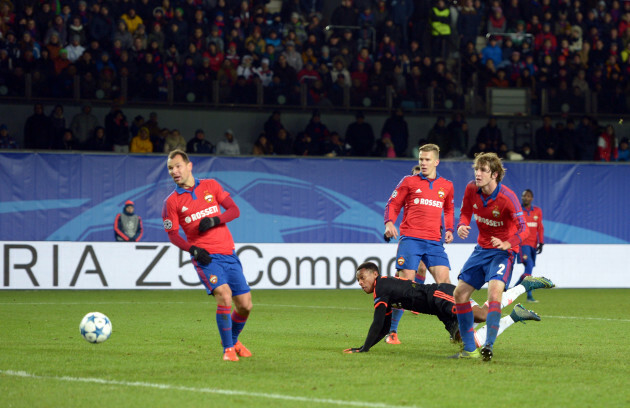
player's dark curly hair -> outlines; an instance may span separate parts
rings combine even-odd
[[[357,273],[362,270],[364,269],[370,271],[374,271],[380,273],[378,266],[373,262],[364,262],[357,267]]]

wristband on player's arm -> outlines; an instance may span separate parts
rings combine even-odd
[[[199,231],[200,232],[204,232],[220,224],[220,218],[217,216],[213,217],[204,217],[200,222],[198,227]]]
[[[207,250],[204,249],[196,246],[191,246],[189,250],[189,252],[194,258],[197,262],[204,266],[209,264],[213,261],[210,255]]]

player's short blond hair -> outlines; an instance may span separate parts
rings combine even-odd
[[[434,152],[436,159],[439,159],[439,155],[440,149],[438,145],[434,144],[426,144],[421,146],[420,146],[418,151],[418,155],[419,157],[421,152]]]
[[[497,173],[496,181],[500,183],[505,174],[506,170],[503,166],[502,160],[498,156],[496,153],[482,153],[484,152],[476,154],[472,168],[476,170],[486,165],[487,165],[490,170],[491,174]]]

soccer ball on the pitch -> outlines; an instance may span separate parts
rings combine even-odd
[[[112,325],[110,319],[104,314],[97,312],[91,312],[84,316],[80,324],[80,333],[85,340],[91,343],[101,343],[107,340],[110,336],[112,332]]]

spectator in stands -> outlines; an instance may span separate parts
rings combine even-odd
[[[290,66],[297,72],[301,71],[303,65],[303,61],[300,53],[296,51],[295,44],[292,40],[285,43],[286,48],[281,55],[284,55],[289,66]]]
[[[177,149],[185,151],[186,149],[186,141],[183,137],[178,129],[172,129],[166,137],[164,145],[164,153],[169,153],[172,151]]]
[[[59,146],[65,132],[67,128],[65,115],[64,114],[64,109],[62,105],[56,104],[50,114],[51,138],[52,136],[53,144]]]
[[[341,0],[341,5],[334,9],[331,15],[331,24],[337,26],[356,26],[358,21],[358,15],[357,11],[353,8],[352,4],[352,0]],[[337,27],[336,30],[340,30]]]
[[[385,133],[389,134],[394,145],[397,158],[398,157],[407,157],[407,153],[409,134],[408,125],[404,118],[404,113],[403,108],[399,107],[394,110],[389,118],[385,122],[381,131],[381,136]]]
[[[111,151],[112,147],[111,146],[106,139],[105,134],[105,128],[101,126],[97,126],[93,131],[91,136],[86,142],[83,146],[83,150],[94,151]]]
[[[616,161],[617,157],[618,142],[615,133],[614,127],[611,125],[607,125],[604,130],[599,136],[597,142],[597,148],[596,155],[594,159],[598,161],[604,161],[608,162],[612,161]]]
[[[282,124],[281,117],[281,112],[278,110],[274,110],[268,118],[264,124],[264,132],[272,142],[275,136],[280,129],[284,129],[284,125]]]
[[[92,106],[88,103],[84,103],[81,112],[75,115],[72,120],[70,127],[74,135],[77,142],[82,145],[86,143],[91,136],[93,135],[94,131],[99,124],[98,118],[92,113]]]
[[[616,161],[621,161],[626,162],[630,161],[630,146],[628,138],[624,138],[619,142],[619,146],[618,153]]]
[[[153,152],[153,145],[150,138],[150,133],[148,127],[141,127],[137,135],[133,137],[131,141],[130,152],[133,153],[149,153]]]
[[[486,84],[486,87],[493,88],[507,88],[510,86],[509,82],[506,78],[506,70],[502,68],[497,70],[495,74],[490,79]]]
[[[460,37],[460,45],[464,46],[469,43],[476,44],[477,37],[480,32],[481,23],[483,18],[480,11],[474,5],[472,0],[463,0],[457,21],[457,31]]]
[[[581,121],[576,130],[576,144],[577,150],[576,159],[583,161],[593,161],[595,156],[597,147],[598,134],[596,132],[597,126],[591,118],[587,115],[582,115]]]
[[[253,69],[254,74],[261,82],[264,88],[270,85],[273,77],[273,71],[270,67],[270,61],[266,58],[261,59],[261,66]]]
[[[571,118],[566,119],[566,125],[562,126],[558,133],[560,143],[559,152],[559,160],[565,160],[572,161],[576,160],[576,145],[577,141],[576,139],[577,135],[575,127],[575,121]]]
[[[544,115],[542,127],[536,130],[535,138],[537,159],[542,160],[558,160],[560,156],[560,139],[557,130],[553,127],[551,115]]]
[[[390,4],[391,16],[395,25],[398,26],[402,36],[402,47],[407,48],[409,44],[409,23],[414,11],[414,0],[393,0]]]
[[[19,145],[18,144],[13,137],[9,134],[7,124],[0,124],[0,149],[18,149]]]
[[[497,125],[497,119],[495,115],[490,116],[486,125],[479,130],[477,137],[477,146],[480,146],[480,141],[484,146],[485,152],[497,152],[499,147],[501,143],[503,143],[502,137],[502,133],[500,129]]]
[[[449,46],[448,41],[451,34],[451,17],[449,8],[444,0],[438,0],[432,9],[431,18],[432,50],[431,55],[436,58],[446,59],[449,54]]]
[[[201,129],[197,129],[193,138],[187,143],[186,150],[187,153],[198,154],[210,154],[214,153],[215,147],[212,143],[205,139],[205,132]]]
[[[351,84],[350,74],[346,68],[346,65],[343,58],[339,57],[334,59],[333,68],[330,73],[332,83],[336,82],[339,76],[339,75],[343,75],[344,85],[349,87]]]
[[[489,151],[485,142],[481,139],[477,139],[475,143],[468,152],[468,157],[472,159],[474,159],[477,154]]]
[[[299,83],[305,83],[310,86],[315,80],[321,80],[321,78],[318,71],[316,70],[311,62],[308,62],[303,65],[303,69],[298,72],[297,77]],[[367,78],[367,73],[366,76]]]
[[[59,140],[57,140],[53,146],[53,149],[58,150],[78,150],[80,147],[74,139],[71,129],[64,129]]]
[[[319,154],[319,147],[328,142],[330,135],[330,131],[326,125],[321,121],[321,115],[320,111],[316,109],[312,112],[312,116],[303,132],[312,140],[314,147],[309,147],[310,153],[308,154],[312,155]],[[296,141],[297,144],[297,138]]]
[[[299,132],[294,143],[293,154],[300,156],[314,156],[319,154],[319,149],[317,141],[312,138],[308,133],[304,132]]]
[[[378,141],[377,139],[374,152],[374,156],[379,157],[395,158],[396,154],[395,147],[392,141],[391,135],[388,133],[384,133]]]
[[[112,114],[109,121],[106,117],[105,124],[105,128],[107,141],[112,144],[113,151],[117,153],[129,153],[129,127],[125,115],[120,109],[116,109]]]
[[[255,84],[254,86],[254,81],[247,81],[243,75],[237,76],[236,84],[232,88],[230,97],[233,103],[240,104],[256,104],[257,92]]]
[[[484,66],[488,60],[493,60],[494,66],[498,66],[502,61],[502,50],[495,36],[491,36],[488,40],[487,44],[481,51],[481,62]]]
[[[81,56],[85,52],[85,48],[81,45],[80,41],[81,39],[79,35],[75,34],[72,38],[71,43],[66,47],[68,59],[71,63],[75,63]]]
[[[507,32],[507,20],[503,14],[503,9],[499,6],[493,6],[487,24],[487,33],[493,35],[499,35]]]
[[[343,141],[341,137],[338,132],[333,131],[330,136],[329,143],[326,143],[321,150],[321,154],[327,157],[339,157],[348,156],[350,153],[351,146]]]
[[[168,136],[171,132],[168,128],[162,128],[156,136],[150,138],[152,145],[152,152],[160,153],[165,152],[166,146],[166,140]]]
[[[468,150],[469,127],[462,113],[457,112],[453,116],[452,121],[447,125],[447,129],[449,144],[449,150],[444,157],[448,158],[460,158],[465,157]]]
[[[254,144],[252,154],[255,155],[270,155],[274,154],[273,150],[273,146],[266,136],[265,132],[261,132]]]
[[[350,147],[351,155],[364,157],[371,156],[374,147],[375,139],[374,133],[371,125],[365,121],[365,117],[362,111],[358,111],[355,116],[356,121],[348,125],[345,135],[345,141]]]
[[[536,158],[535,153],[529,143],[525,143],[519,148],[517,153],[520,154],[524,161],[525,160],[532,160]]]
[[[144,24],[143,20],[140,16],[136,14],[135,8],[133,6],[128,8],[126,12],[121,15],[121,19],[126,23],[126,26],[130,34],[133,35],[136,31],[139,25]]]
[[[240,149],[238,141],[234,137],[232,129],[227,129],[224,133],[224,140],[218,141],[216,148],[216,155],[240,155]]]
[[[279,128],[276,135],[272,140],[273,150],[276,154],[281,155],[289,155],[293,154],[293,139],[284,128]]]
[[[253,79],[254,73],[254,68],[252,65],[253,61],[253,57],[250,55],[245,55],[242,59],[241,63],[238,67],[236,72],[237,76],[242,76],[245,80],[249,82]]]
[[[450,149],[450,144],[448,131],[446,125],[446,121],[444,116],[438,116],[433,126],[429,131],[426,139],[427,143],[435,144],[440,147],[440,154],[445,156]]]

